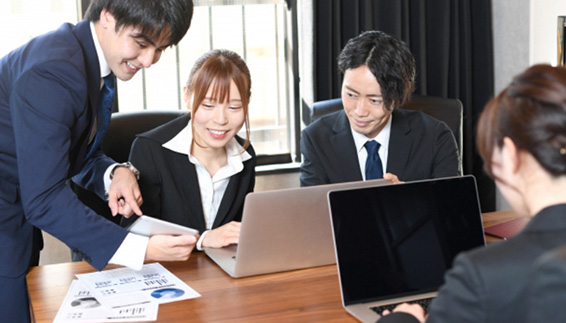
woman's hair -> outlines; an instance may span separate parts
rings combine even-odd
[[[367,31],[354,38],[349,40],[338,57],[338,65],[340,72],[344,73],[349,69],[353,69],[365,65],[369,68],[371,72],[375,77],[380,86],[385,106],[390,110],[403,105],[409,101],[411,93],[414,91],[414,86],[416,70],[414,57],[405,43],[381,31]]]
[[[230,91],[231,81],[234,81],[241,98],[245,119],[246,138],[243,147],[245,150],[249,145],[249,121],[248,108],[251,95],[251,78],[249,70],[244,60],[236,53],[232,51],[224,49],[216,49],[203,54],[194,64],[186,84],[188,93],[193,94],[193,101],[191,109],[191,114],[193,117],[204,100],[210,87],[213,86],[212,91],[212,99],[218,102],[230,101]]]
[[[477,144],[478,150],[484,162],[484,170],[492,176],[492,155],[496,147],[501,149],[504,137],[509,137],[519,149],[529,152],[545,170],[554,176],[566,174],[566,68],[540,64],[533,66],[514,78],[510,85],[497,96],[488,102],[479,119],[477,130]]]

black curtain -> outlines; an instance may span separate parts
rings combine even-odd
[[[336,58],[348,39],[368,30],[381,30],[405,41],[413,52],[417,65],[416,94],[460,99],[464,107],[464,144],[463,165],[465,174],[472,174],[477,178],[481,204],[483,212],[495,210],[495,184],[483,173],[483,164],[476,150],[474,136],[474,131],[477,119],[487,101],[494,95],[491,7],[491,0],[313,0],[314,32],[314,101],[340,97],[342,77],[337,69]]]

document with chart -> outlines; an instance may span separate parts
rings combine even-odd
[[[158,312],[158,303],[150,303],[116,309],[109,309],[99,303],[92,295],[88,289],[78,280],[73,280],[71,285],[59,310],[53,322],[56,323],[80,323],[103,322],[125,322],[148,321],[156,321]]]
[[[155,303],[159,304],[199,297],[201,295],[165,268],[159,263],[145,264],[141,270],[137,271],[126,267],[85,274],[76,274],[79,279],[91,292],[94,297],[103,305],[109,308],[114,309],[140,305],[150,303]]]

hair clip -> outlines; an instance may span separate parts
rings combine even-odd
[[[566,155],[566,147],[562,147],[560,150],[560,154],[562,155]]]

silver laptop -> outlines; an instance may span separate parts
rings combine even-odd
[[[332,264],[336,262],[327,199],[327,192],[333,189],[380,186],[390,182],[382,180],[371,180],[270,191],[251,193],[246,196],[243,210],[241,230],[238,244],[219,249],[205,248],[205,253],[231,276],[235,278],[311,267]]]
[[[418,302],[426,306],[443,282],[444,273],[450,267],[455,256],[462,251],[485,245],[481,215],[475,180],[472,176],[466,176],[413,182],[376,187],[334,191],[329,192],[328,196],[343,306],[352,315],[362,322],[376,322],[382,310],[403,302]]]

